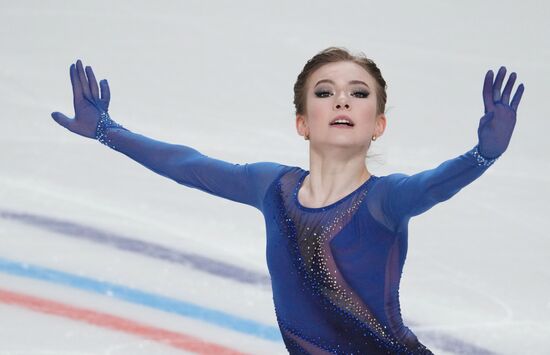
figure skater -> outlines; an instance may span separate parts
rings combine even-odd
[[[484,173],[507,149],[516,121],[516,113],[525,86],[519,84],[511,101],[509,100],[517,74],[511,73],[501,94],[501,88],[506,72],[505,66],[500,68],[494,80],[491,69],[486,73],[482,93],[485,112],[479,123],[477,144],[465,153],[442,163],[435,168],[410,175],[395,173],[385,176],[375,176],[368,171],[365,160],[370,144],[384,134],[385,126],[386,83],[377,65],[363,54],[352,54],[344,48],[330,47],[318,53],[306,63],[294,86],[297,133],[309,141],[309,171],[272,162],[235,164],[209,157],[190,147],[158,141],[131,131],[111,119],[108,113],[110,93],[107,81],[102,79],[98,85],[91,67],[84,68],[80,59],[69,67],[74,99],[75,118],[70,118],[58,112],[51,113],[55,121],[72,132],[94,139],[127,156],[155,172],[186,186],[257,208],[265,218],[267,237],[267,262],[271,280],[276,317],[286,347],[291,354],[432,354],[402,321],[398,290],[407,251],[409,219],[426,211],[436,204],[447,200]]]

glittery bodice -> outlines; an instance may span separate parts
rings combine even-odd
[[[272,203],[271,217],[275,224],[268,230],[267,259],[272,279],[277,319],[287,347],[291,352],[302,353],[376,354],[418,352],[424,349],[412,332],[404,326],[401,319],[398,296],[398,286],[405,257],[406,243],[403,233],[394,233],[375,220],[369,213],[369,193],[377,184],[380,177],[372,176],[360,187],[339,201],[322,208],[309,208],[300,204],[297,195],[307,172],[298,167],[283,174],[267,193],[266,199]]]
[[[298,192],[305,177],[309,172],[297,167],[270,162],[236,164],[209,157],[190,147],[160,142],[118,127],[105,126],[102,130],[103,143],[135,160],[146,167],[181,184],[227,199],[252,206],[261,211],[265,219],[267,238],[267,261],[272,283],[274,305],[278,323],[286,346],[291,354],[432,354],[403,323],[399,302],[399,285],[407,252],[408,238],[407,226],[411,218],[450,198],[464,187],[482,175],[495,160],[480,156],[477,146],[461,155],[443,162],[434,168],[411,175],[396,173],[385,176],[372,176],[353,192],[336,202],[322,208],[307,208],[298,201]]]
[[[298,198],[299,189],[309,172],[297,167],[289,167],[275,179],[266,192],[263,207],[267,231],[267,261],[272,280],[273,296],[278,323],[286,345],[291,354],[432,354],[402,321],[399,299],[399,287],[408,248],[408,221],[413,217],[448,199],[483,173],[492,164],[481,158],[475,147],[464,154],[444,162],[435,168],[411,176],[399,173],[383,176],[372,176],[356,190],[338,201],[322,208],[309,208],[302,205]]]

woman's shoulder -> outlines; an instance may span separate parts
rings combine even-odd
[[[404,173],[399,172],[396,172],[385,175],[376,175],[375,178],[376,176],[375,182],[379,184],[384,185],[389,184],[389,185],[398,183],[409,177],[409,175]]]
[[[257,178],[261,180],[273,180],[279,178],[284,175],[291,172],[300,174],[304,170],[300,168],[301,167],[288,165],[276,162],[265,161],[250,163],[245,164],[250,174]]]
[[[397,172],[384,175],[373,175],[374,179],[371,184],[371,190],[372,192],[376,191],[381,197],[388,193],[389,191],[403,182],[410,176],[406,174],[400,172]]]
[[[286,165],[281,163],[269,161],[259,161],[261,162],[256,162],[244,164],[250,169],[255,170],[259,172],[261,171],[266,172],[280,172],[295,171],[302,170],[301,168],[296,166]]]

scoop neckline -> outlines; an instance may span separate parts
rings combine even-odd
[[[306,176],[310,174],[310,172],[305,170],[304,171],[299,179],[297,184],[294,189],[293,196],[294,203],[299,209],[310,212],[319,212],[326,211],[333,208],[342,203],[350,198],[376,178],[377,177],[373,174],[362,184],[352,192],[340,199],[326,206],[320,207],[307,207],[301,204],[298,198],[298,193],[301,187]]]

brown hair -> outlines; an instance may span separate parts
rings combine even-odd
[[[386,91],[387,85],[377,65],[363,53],[356,54],[352,54],[346,49],[342,47],[329,47],[316,54],[306,63],[302,71],[298,76],[294,88],[294,103],[296,110],[296,114],[305,114],[306,102],[306,84],[309,77],[313,72],[325,64],[343,61],[349,61],[358,64],[368,72],[376,80],[377,111],[377,115],[385,112],[385,108],[387,97]]]

